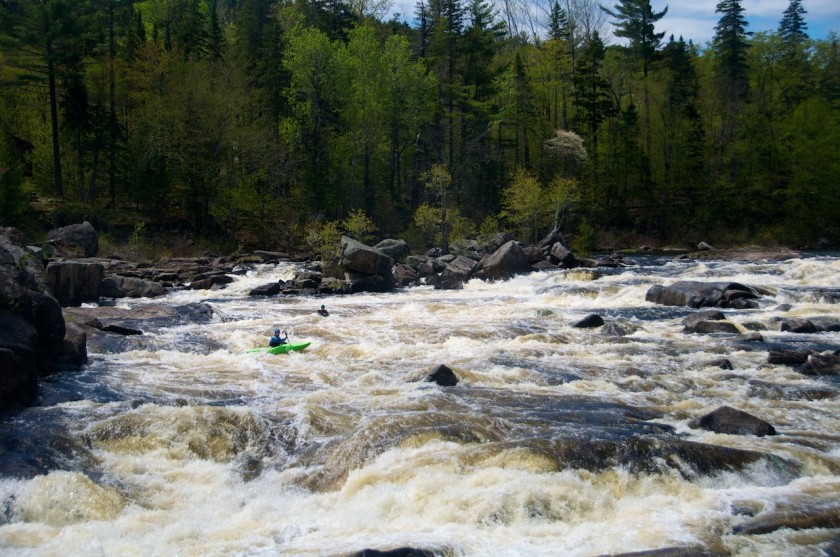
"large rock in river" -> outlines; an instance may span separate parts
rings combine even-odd
[[[383,274],[390,273],[394,263],[393,259],[378,249],[368,246],[351,238],[345,236],[341,239],[339,251],[339,265],[343,266],[347,271],[368,274]]]
[[[165,294],[165,289],[160,283],[139,278],[116,275],[112,275],[103,279],[100,284],[99,293],[100,296],[117,298],[128,297],[132,298],[157,297]]]
[[[718,282],[708,283],[696,281],[680,281],[668,286],[658,285],[651,286],[646,294],[645,300],[663,305],[678,306],[685,306],[694,308],[707,307],[758,307],[752,300],[758,298],[758,292],[752,287],[736,283],[722,283]]]
[[[691,420],[688,425],[692,428],[709,430],[718,433],[742,435],[753,435],[761,437],[767,435],[776,435],[776,429],[767,422],[742,411],[727,406],[723,406],[704,416]]]
[[[509,278],[517,274],[524,274],[530,272],[530,262],[528,257],[516,241],[511,240],[507,242],[490,255],[486,257],[482,260],[482,268],[486,277],[490,279],[504,279]]]

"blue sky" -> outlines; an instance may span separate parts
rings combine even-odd
[[[719,0],[651,0],[653,9],[658,12],[668,5],[668,14],[657,23],[657,30],[666,32],[665,41],[671,33],[702,46],[714,36],[714,28],[721,15],[715,13],[715,8]],[[806,11],[805,17],[809,36],[815,39],[826,39],[831,30],[840,34],[840,0],[803,0],[802,4]],[[742,5],[749,24],[747,30],[752,32],[771,31],[776,30],[783,13],[788,6],[790,0],[743,0]],[[502,7],[504,1],[520,6],[531,4],[535,20],[545,24],[546,6],[551,5],[552,0],[494,0],[498,9]],[[391,13],[398,12],[402,14],[402,19],[413,23],[415,8],[418,0],[392,0]],[[614,6],[618,0],[589,0],[595,3],[600,3],[606,6]]]
[[[666,31],[666,39],[672,33],[677,37],[681,35],[687,40],[692,39],[696,44],[703,45],[714,36],[714,27],[721,16],[714,11],[719,0],[672,0],[668,2],[660,0],[652,0],[651,4],[656,12],[668,5],[668,13],[657,24],[657,31]],[[828,37],[830,31],[840,32],[840,0],[803,0],[802,5],[806,11],[805,17],[809,37],[816,39],[823,39]],[[749,24],[746,30],[755,32],[776,30],[783,13],[788,6],[790,0],[743,0],[742,5]]]

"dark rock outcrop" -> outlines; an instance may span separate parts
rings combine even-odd
[[[349,291],[354,292],[368,291],[381,292],[388,291],[394,287],[395,283],[392,271],[394,259],[379,250],[361,243],[351,238],[345,236],[341,239],[338,256],[338,264],[345,269],[345,278],[349,285]]]
[[[51,261],[46,268],[46,277],[50,290],[62,306],[77,306],[85,302],[98,301],[100,285],[104,277],[104,269],[101,264],[88,262],[83,260]]]
[[[419,283],[420,275],[410,266],[406,264],[399,264],[394,267],[393,272],[396,286],[401,287],[407,287]]]
[[[24,246],[20,235],[15,229],[0,229],[0,410],[11,404],[30,404],[37,394],[37,376],[49,374],[69,366],[75,367],[86,363],[86,352],[83,340],[73,330],[68,337],[60,303],[51,295],[42,264]]]
[[[429,382],[433,382],[441,386],[449,387],[450,386],[456,386],[459,382],[457,377],[453,371],[448,366],[441,364],[425,379]]]
[[[80,224],[75,224],[52,230],[48,232],[48,238],[51,243],[68,245],[78,248],[84,257],[93,257],[97,255],[98,251],[98,235],[91,223],[86,221]]]
[[[709,307],[736,307],[740,308],[756,306],[754,300],[758,298],[758,292],[752,287],[736,283],[707,283],[695,281],[679,281],[669,286],[657,285],[650,287],[646,294],[646,301],[668,306],[685,306],[694,308]]]
[[[742,411],[727,406],[723,406],[704,416],[693,419],[688,423],[689,427],[696,429],[703,429],[717,433],[741,435],[753,435],[757,436],[776,435],[776,429],[767,422]]]
[[[165,294],[165,289],[160,283],[133,277],[127,277],[119,275],[106,276],[100,284],[99,296],[103,297],[121,298],[124,297],[136,298],[157,297]]]

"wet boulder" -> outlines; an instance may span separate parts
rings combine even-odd
[[[788,318],[781,320],[780,327],[780,332],[787,332],[808,334],[818,332],[816,327],[810,320],[799,318]]]
[[[605,323],[603,319],[600,315],[596,314],[590,314],[585,317],[574,324],[573,327],[578,328],[596,328],[604,325]]]
[[[165,289],[160,283],[139,278],[116,275],[112,275],[104,278],[100,284],[100,289],[99,293],[101,297],[120,298],[124,297],[135,298],[159,297],[165,294]]]
[[[730,333],[735,334],[739,333],[737,326],[732,322],[727,320],[725,314],[719,311],[713,310],[708,310],[695,313],[688,316],[683,320],[684,327],[683,332],[689,334],[699,334]]]
[[[755,288],[737,283],[707,283],[696,281],[679,281],[669,286],[657,285],[650,287],[646,294],[646,301],[668,306],[683,306],[695,308],[708,307],[747,307],[746,302],[759,298]]]
[[[530,271],[530,263],[528,257],[517,242],[510,240],[490,255],[485,257],[482,261],[482,269],[487,278],[492,279],[506,279],[518,274],[524,274]]]
[[[812,354],[805,365],[800,370],[803,374],[818,376],[833,376],[840,375],[840,354],[834,353],[832,354]]]
[[[277,282],[261,285],[254,288],[249,292],[249,296],[253,297],[256,296],[275,296],[280,292],[281,288],[281,284]]]
[[[563,268],[570,268],[576,266],[576,260],[571,250],[558,241],[551,246],[549,254],[549,260],[553,263]]]
[[[429,551],[407,547],[403,547],[394,549],[382,551],[373,549],[365,549],[351,554],[346,557],[435,557],[435,553]]]
[[[767,435],[776,435],[776,429],[767,422],[742,411],[727,406],[723,406],[708,414],[691,420],[688,424],[692,429],[702,429],[719,433],[741,435],[753,435],[761,437]]]
[[[394,267],[393,272],[396,286],[401,287],[406,287],[418,283],[420,279],[420,275],[410,266],[406,264],[399,264]]]
[[[95,257],[98,251],[98,236],[96,231],[90,222],[86,221],[80,224],[75,224],[52,230],[48,232],[48,239],[51,243],[68,245],[78,248],[84,257]]]
[[[459,381],[455,374],[448,366],[441,364],[427,377],[426,381],[435,383],[441,386],[449,387],[457,385]]]
[[[809,352],[805,351],[783,350],[777,350],[768,352],[768,363],[776,365],[786,365],[790,366],[803,364],[808,360]]]
[[[386,292],[390,290],[394,287],[395,283],[393,275],[389,268],[388,273],[374,274],[370,274],[358,272],[345,272],[345,278],[349,286],[349,290],[353,293],[362,292]]]
[[[443,281],[451,281],[466,282],[470,278],[472,273],[476,266],[476,261],[470,258],[463,256],[458,256],[451,261],[441,273],[441,277]]]

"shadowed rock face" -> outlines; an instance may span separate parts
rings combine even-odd
[[[13,229],[0,229],[0,353],[0,411],[12,404],[30,404],[34,399],[37,388],[37,376],[52,373],[66,365],[78,365],[82,353],[78,345],[78,337],[74,337],[65,342],[66,329],[59,302],[53,297],[41,262],[24,248],[19,233]]]

